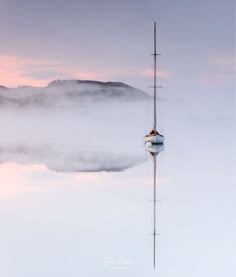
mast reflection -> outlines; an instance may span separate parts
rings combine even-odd
[[[156,196],[156,178],[157,160],[157,156],[160,152],[164,150],[164,145],[153,145],[149,146],[145,145],[145,149],[148,153],[149,152],[153,159],[153,266],[155,270],[156,262],[156,236],[159,235],[156,231],[156,201],[157,203]]]

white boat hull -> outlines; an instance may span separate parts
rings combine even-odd
[[[144,137],[144,139],[145,143],[150,142],[153,144],[163,144],[164,142],[164,136],[158,135],[151,135],[149,136],[150,135]]]

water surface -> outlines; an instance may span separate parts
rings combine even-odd
[[[152,123],[150,104],[107,104],[83,108],[69,107],[47,110],[1,111],[0,170],[0,275],[4,277],[61,276],[158,276],[165,277],[234,276],[235,240],[235,179],[234,118],[230,110],[226,113],[217,112],[209,115],[204,104],[201,112],[182,101],[167,101],[162,103],[158,118],[166,138],[165,149],[157,155],[156,212],[156,237],[155,269],[153,262],[154,257],[153,248],[153,157],[144,149],[142,138]]]

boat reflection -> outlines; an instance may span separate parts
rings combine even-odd
[[[164,151],[164,145],[162,144],[151,144],[150,146],[146,144],[145,145],[145,150],[151,154],[151,155],[156,154],[156,155],[161,152]]]

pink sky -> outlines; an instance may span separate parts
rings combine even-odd
[[[101,80],[108,81],[113,78],[117,76],[117,80],[125,76],[131,76],[135,77],[138,76],[144,78],[148,77],[152,77],[153,72],[151,69],[133,68],[118,68],[105,71],[105,70],[84,71],[78,69],[74,66],[70,66],[59,62],[45,59],[31,59],[23,57],[13,56],[5,56],[1,55],[0,58],[0,62],[1,66],[0,71],[0,84],[5,86],[14,87],[26,85],[35,86],[45,86],[51,81],[57,79],[82,79]],[[44,72],[51,71],[57,72],[54,77],[46,78],[41,78],[39,79],[31,77],[28,73],[32,71],[33,72],[39,70]],[[164,78],[172,77],[172,73],[165,71],[158,71],[157,75]]]
[[[0,85],[11,87],[23,86],[26,85],[38,87],[47,86],[48,83],[56,79],[84,79],[106,81],[114,80],[119,81],[136,78],[143,79],[146,84],[150,83],[150,79],[153,75],[153,71],[151,67],[148,69],[144,68],[120,67],[110,69],[106,67],[92,70],[87,66],[85,71],[82,67],[75,68],[77,67],[59,61],[44,59],[35,59],[24,57],[5,55],[0,55]],[[201,74],[203,84],[209,84],[214,85],[220,77],[220,82],[223,84],[232,78],[236,61],[235,57],[224,55],[220,55],[218,56],[209,56],[206,61],[206,65],[208,65],[205,70]],[[157,75],[162,78],[171,80],[179,74],[174,73],[167,70],[158,70]],[[39,73],[38,72],[42,73],[46,76],[38,78],[32,75]],[[46,77],[48,72],[52,72],[51,77]]]
[[[0,71],[0,84],[11,87],[26,85],[35,86],[45,86],[51,81],[58,78],[71,78],[92,79],[100,77],[96,73],[90,72],[78,72],[75,68],[69,67],[58,62],[48,60],[44,59],[30,59],[21,57],[13,56],[0,56],[0,62],[1,66]],[[60,72],[60,76],[56,75],[51,78],[45,78],[39,79],[27,76],[27,72],[31,70],[35,70],[39,69],[46,72],[54,70]]]

